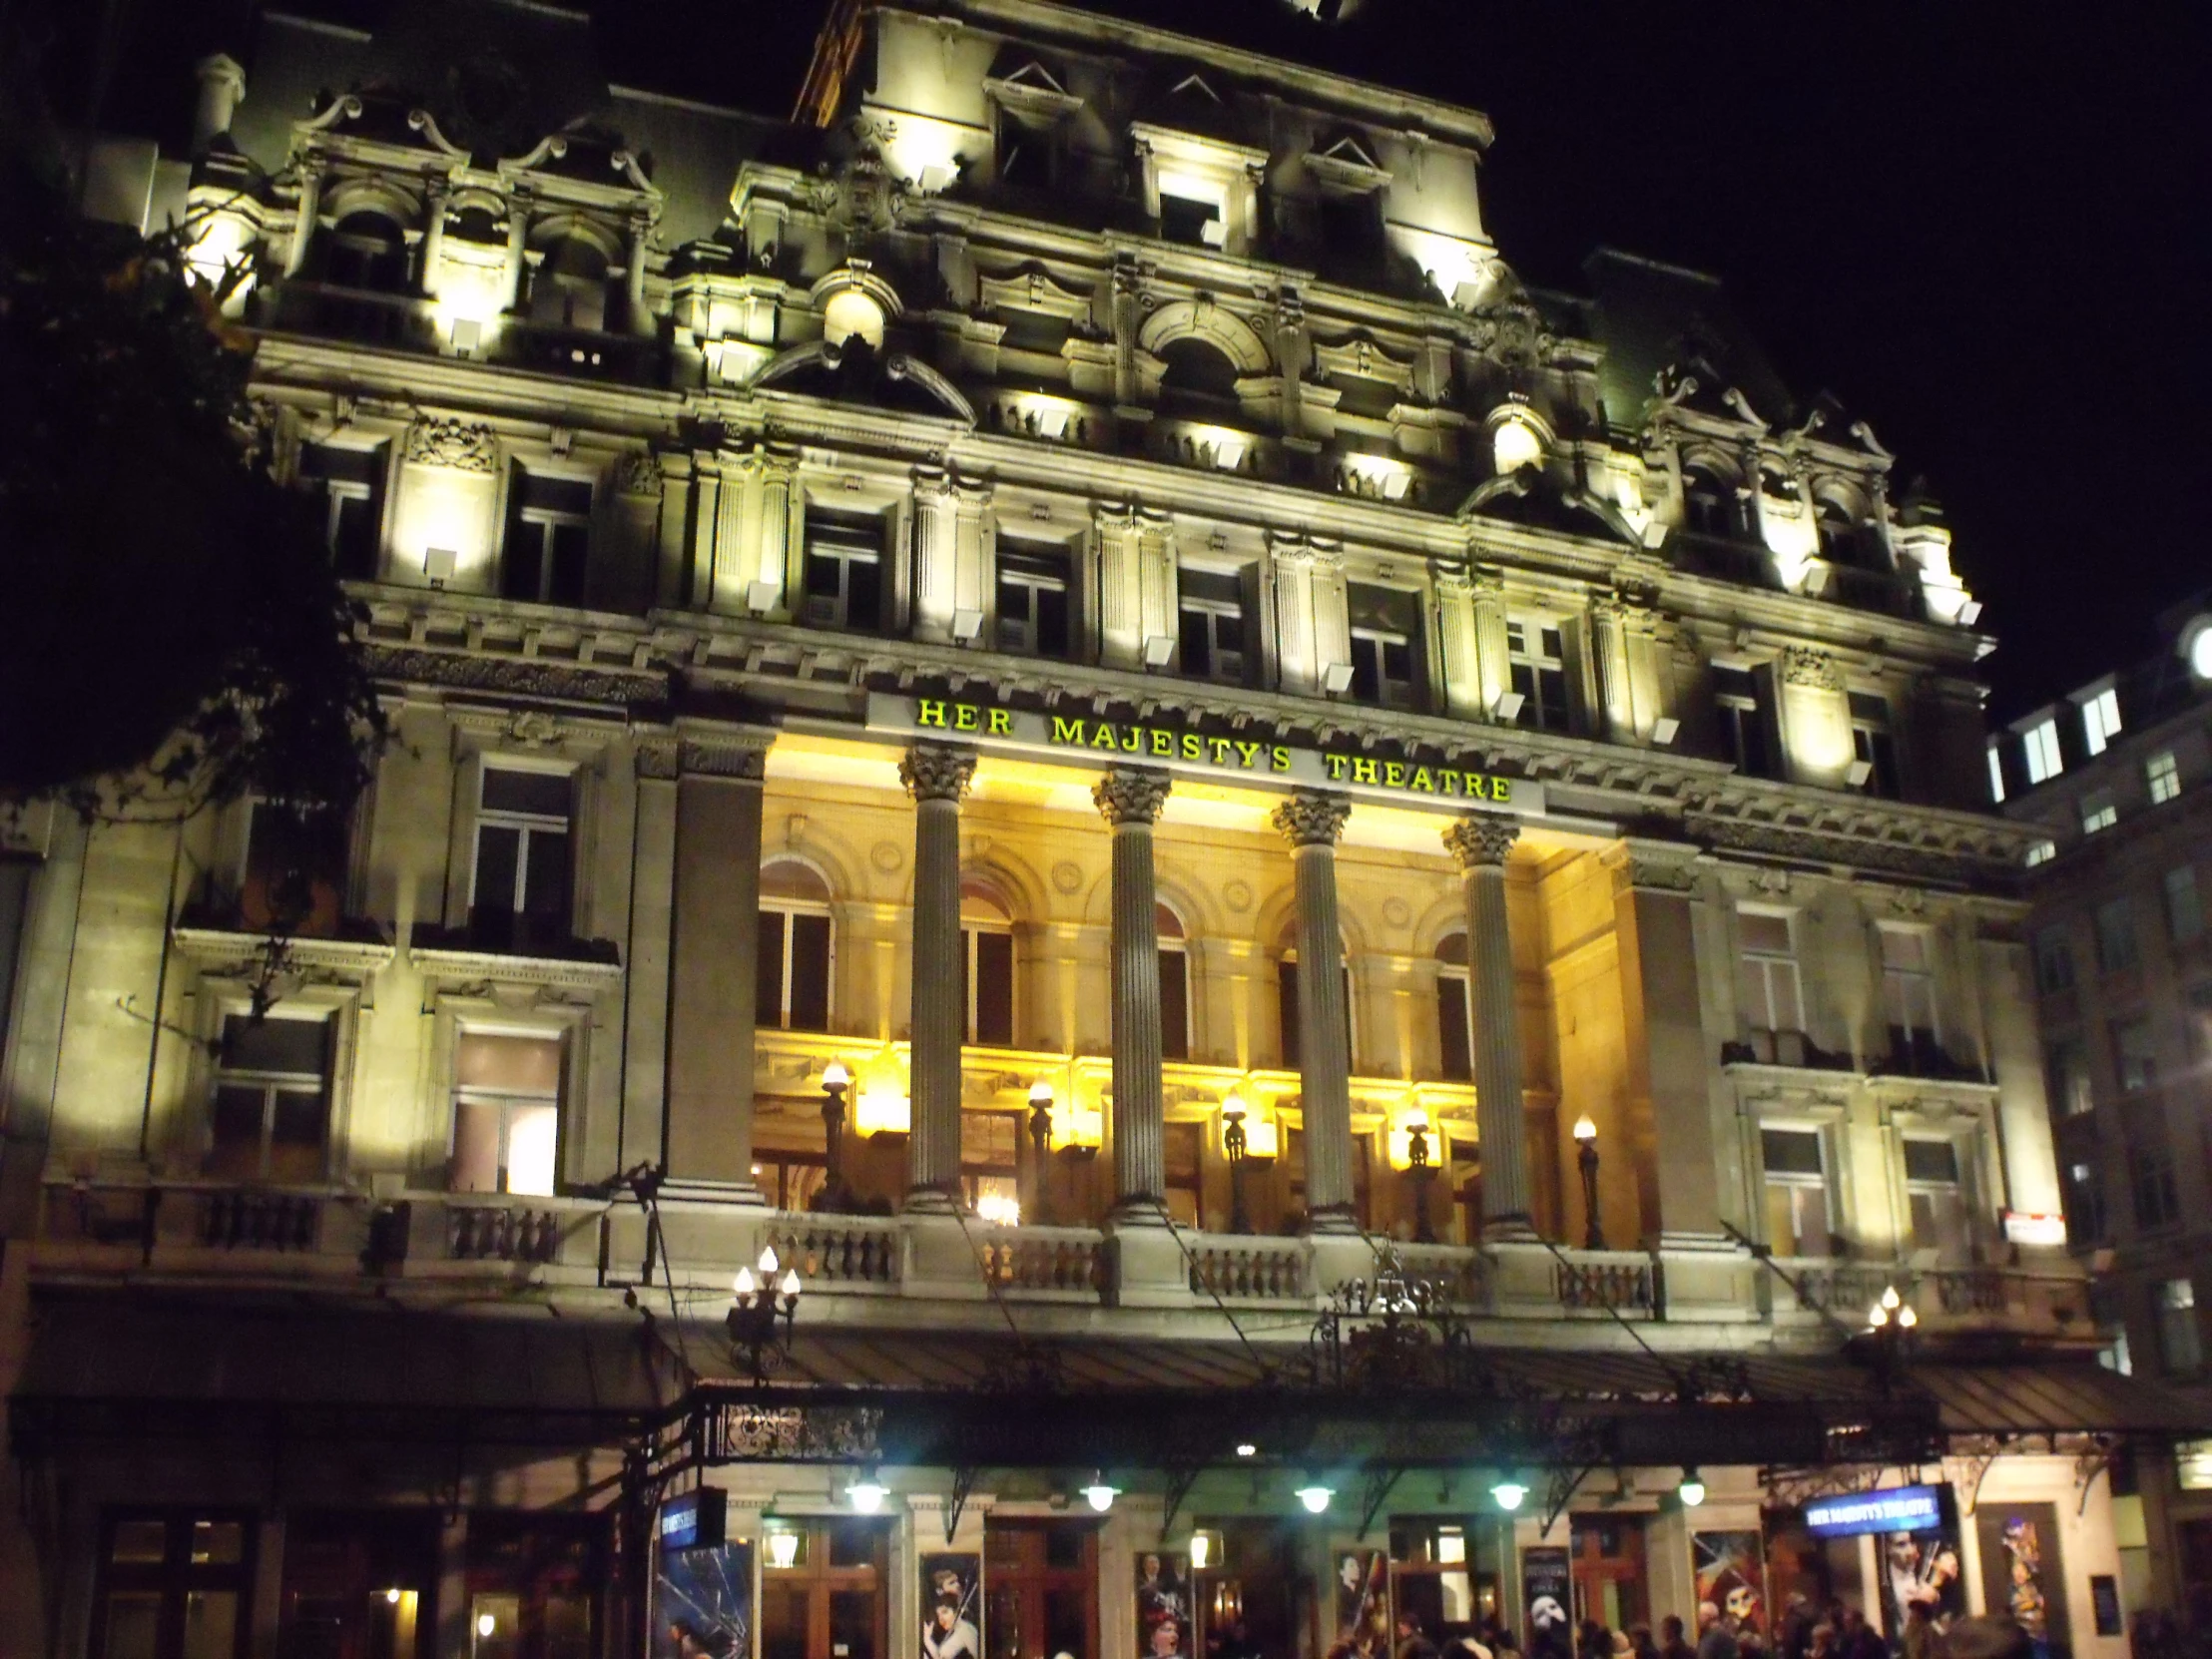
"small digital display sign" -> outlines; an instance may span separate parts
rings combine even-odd
[[[718,1547],[725,1542],[727,1513],[727,1493],[719,1487],[704,1486],[664,1501],[660,1511],[657,1532],[661,1548],[672,1550]]]

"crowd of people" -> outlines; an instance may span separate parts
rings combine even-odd
[[[1525,1657],[1512,1631],[1495,1618],[1485,1619],[1472,1634],[1451,1635],[1440,1646],[1409,1612],[1397,1617],[1392,1659],[2029,1659],[2031,1643],[2021,1624],[2006,1616],[1956,1618],[1938,1626],[1924,1603],[1910,1606],[1900,1638],[1894,1644],[1857,1609],[1840,1601],[1821,1607],[1797,1597],[1769,1633],[1752,1621],[1736,1619],[1709,1602],[1701,1605],[1694,1640],[1679,1616],[1662,1618],[1656,1632],[1643,1622],[1615,1631],[1586,1618],[1566,1641],[1564,1629],[1550,1632]],[[1351,1640],[1338,1642],[1327,1659],[1368,1659]]]

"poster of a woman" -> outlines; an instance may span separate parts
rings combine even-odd
[[[983,1659],[980,1619],[979,1558],[972,1554],[925,1554],[921,1559],[921,1627],[919,1659]]]

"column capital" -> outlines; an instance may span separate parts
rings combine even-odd
[[[912,745],[900,762],[899,776],[910,797],[916,801],[944,800],[956,803],[963,799],[971,783],[977,759],[973,751],[946,745],[923,743]]]
[[[1270,821],[1294,847],[1319,844],[1332,845],[1339,839],[1350,811],[1350,803],[1345,797],[1317,792],[1300,791],[1278,806]]]
[[[1168,774],[1150,769],[1114,767],[1093,788],[1093,801],[1108,825],[1140,824],[1148,826],[1156,822],[1172,788],[1172,779]]]
[[[1502,865],[1521,832],[1519,821],[1496,814],[1464,814],[1443,830],[1442,839],[1463,873],[1485,866]]]

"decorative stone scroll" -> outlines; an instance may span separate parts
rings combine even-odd
[[[402,458],[409,463],[489,475],[497,470],[497,447],[494,432],[488,424],[467,422],[459,418],[422,417],[406,428]]]

